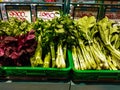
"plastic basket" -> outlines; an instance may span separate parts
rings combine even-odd
[[[69,54],[68,58],[72,61],[72,75],[71,73],[72,77],[72,81],[75,83],[86,82],[120,82],[120,70],[76,70],[74,67],[72,57],[72,53],[69,49],[68,54],[69,52],[68,56]]]
[[[20,78],[18,77],[28,77],[26,76],[30,77],[34,77],[32,76],[37,77],[39,77],[39,80],[50,80],[48,79],[53,80],[69,80],[70,76],[71,67],[72,63],[71,62],[68,58],[66,61],[67,67],[62,69],[56,68],[50,68],[36,67],[1,67],[0,70],[0,74],[6,76],[4,77],[8,77],[8,76],[13,78],[13,77],[15,78],[16,76],[19,80]]]

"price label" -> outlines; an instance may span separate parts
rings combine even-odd
[[[46,2],[56,2],[56,0],[43,0]]]
[[[13,17],[15,17],[21,20],[26,20],[30,22],[32,21],[32,20],[31,16],[32,18],[31,14],[31,7],[28,5],[6,5],[5,8],[6,6],[6,10],[8,18]]]
[[[59,17],[60,15],[59,11],[63,8],[60,6],[38,6],[36,7],[37,11],[37,18],[40,18],[44,20],[50,20],[56,17]]]
[[[105,12],[105,16],[109,17],[108,18],[117,22],[120,22],[120,7],[116,7],[114,8],[106,8]]]
[[[83,3],[95,3],[95,0],[83,0]]]
[[[80,6],[78,7],[74,7],[72,15],[73,18],[76,19],[86,16],[95,16],[97,19],[98,13],[99,8],[97,7],[88,7]]]

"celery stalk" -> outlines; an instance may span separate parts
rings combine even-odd
[[[76,46],[72,46],[72,56],[75,69],[78,70],[80,69],[80,65],[78,60],[77,51],[75,47]]]
[[[38,42],[37,46],[34,57],[35,58],[34,63],[35,65],[32,66],[40,66],[38,65],[42,66],[43,64],[42,57],[42,53],[41,40],[41,36],[39,34],[38,38]]]
[[[66,64],[63,53],[62,45],[60,45],[59,49],[60,49],[61,61],[61,68],[65,68],[66,66]]]
[[[51,42],[50,45],[51,54],[52,58],[52,67],[55,67],[56,63],[55,58],[55,50],[54,43]]]
[[[64,60],[66,60],[67,49],[67,45],[66,44],[63,48],[63,50]]]
[[[112,55],[114,55],[119,61],[120,59],[120,51],[116,49],[115,50],[115,46],[114,48],[111,44],[107,44],[106,47],[111,51]]]
[[[58,45],[57,50],[57,51],[56,64],[57,68],[65,68],[66,66],[66,65],[63,54],[62,45]]]
[[[91,69],[90,61],[89,63],[87,59],[88,58],[86,52],[83,42],[80,38],[79,41],[78,40],[80,48],[85,62],[87,66],[87,69]]]
[[[49,53],[45,56],[43,66],[45,68],[49,68],[50,64],[50,58],[51,60],[50,52],[47,52]]]
[[[108,63],[111,69],[114,70],[118,70],[115,65],[110,61],[112,61],[110,56],[107,56],[108,60]]]
[[[83,56],[79,47],[77,45],[77,54],[79,63],[78,63],[80,66],[81,71],[82,70],[86,70],[87,68],[87,67],[83,58]]]
[[[61,57],[60,59],[61,55],[59,54],[60,52],[59,46],[58,44],[57,51],[56,64],[57,68],[60,68],[61,66],[61,59],[60,61]]]

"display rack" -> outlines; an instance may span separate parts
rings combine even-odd
[[[48,7],[46,10],[50,7],[47,6],[50,6],[59,7],[57,6],[62,7],[57,10],[59,11],[63,11],[63,13],[66,13],[66,0],[62,0],[64,1],[56,2],[49,2],[37,1],[39,2],[35,1],[31,2],[32,1],[26,1],[22,2],[24,1],[18,2],[0,2],[2,9],[1,7],[3,19],[4,20],[8,19],[8,15],[6,11],[7,11],[7,10],[6,6],[9,5],[15,5],[15,6],[10,9],[15,9],[15,7],[16,5],[16,10],[18,10],[17,8],[17,4],[19,7],[20,5],[24,5],[25,8],[25,5],[29,5],[31,7],[29,9],[31,14],[32,20],[29,21],[35,21],[37,15],[35,14],[37,14],[36,11],[37,13],[36,9],[37,7],[36,6]],[[52,7],[51,10],[54,10]],[[30,16],[29,17],[30,19]]]
[[[79,8],[79,11],[83,11],[81,12],[85,11],[86,12],[85,15],[88,14],[87,16],[88,16],[92,15],[89,13],[93,12],[93,16],[94,16],[99,20],[103,18],[104,17],[105,17],[106,10],[106,6],[107,8],[108,6],[112,8],[112,7],[116,6],[119,7],[119,1],[117,0],[112,1],[114,0],[94,0],[94,3],[93,1],[92,3],[93,0],[88,0],[91,1],[91,2],[87,3],[84,1],[80,1],[78,0],[77,2],[77,0],[73,2],[71,1],[73,0],[68,0],[67,7],[67,13],[72,13],[73,18],[76,12],[77,13],[75,10],[77,9],[75,8]],[[91,10],[85,8],[90,8],[88,7],[94,8]],[[84,10],[81,9],[82,7],[83,9]],[[97,6],[97,10],[96,8]]]
[[[110,90],[114,89],[119,90],[120,80],[120,71],[118,70],[114,71],[106,70],[82,70],[84,71],[78,70],[74,70],[72,56],[70,51],[68,51],[68,55],[67,68],[63,69],[44,68],[34,67],[33,68],[29,67],[0,67],[0,89],[3,90],[11,89],[16,90],[21,90],[21,89],[25,90],[29,88],[31,90],[35,89],[36,90],[40,90],[44,89],[49,90],[84,90],[82,89],[91,90],[95,89],[98,90]],[[35,2],[37,1],[29,2],[0,2],[1,7],[0,18],[1,19],[5,20],[9,19],[9,12],[10,10],[14,10],[14,6],[15,8],[20,6],[19,10],[22,7],[23,11],[28,5],[28,10],[25,11],[29,11],[29,16],[28,21],[33,23],[36,19],[41,17],[42,16],[39,17],[38,13],[44,10],[46,11],[49,9],[50,11],[54,10],[55,11],[63,11],[64,14],[70,14],[73,19],[77,19],[77,18],[85,16],[85,15],[90,16],[94,16],[98,19],[96,20],[101,20],[103,17],[108,16],[110,20],[115,20],[117,23],[120,19],[120,1],[116,0],[96,0],[93,2],[88,3],[80,2],[73,2],[70,0],[64,0],[61,2]],[[80,16],[78,15],[77,17],[76,12],[80,12]],[[85,13],[81,15],[82,14],[85,10]],[[15,88],[15,89],[12,88],[16,87]]]

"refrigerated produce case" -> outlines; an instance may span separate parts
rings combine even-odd
[[[6,66],[2,66],[1,69],[1,75],[3,75],[3,73],[6,77],[8,76],[14,79],[16,78],[17,79],[21,79],[18,77],[22,77],[21,78],[25,76],[27,78],[26,76],[36,76],[38,78],[37,76],[39,76],[39,81],[41,77],[41,80],[48,80],[48,79],[50,80],[55,79],[55,80],[59,79],[60,81],[60,79],[64,81],[65,80],[69,80],[70,77],[69,76],[71,68],[71,60],[70,62],[66,56],[66,68],[61,69],[57,68],[51,68],[35,67],[30,67],[28,63],[28,66],[19,67],[18,65],[18,67]],[[8,21],[10,19],[8,18],[15,17],[21,20],[25,19],[29,22],[31,23],[32,21],[32,14],[34,14],[30,11],[32,11],[31,9],[31,3],[29,2],[20,2],[19,4],[15,2],[13,2],[9,3],[11,2],[7,3],[6,2],[5,9]],[[50,17],[51,13],[51,12],[54,13],[53,11],[60,11],[60,10],[64,11],[64,6],[65,6],[64,4],[66,3],[62,2],[63,3],[56,2],[60,5],[56,5],[56,3],[53,2],[54,3],[42,3],[34,2],[35,5],[34,6],[35,8],[34,9],[36,13],[33,13],[37,16],[34,16],[34,18],[42,18],[43,20],[48,19],[50,19],[54,17],[56,17],[52,15],[53,17]],[[40,16],[43,15],[39,13],[44,13],[44,16]],[[29,3],[30,5],[28,5]],[[47,19],[46,17],[47,15]]]
[[[88,89],[91,90],[95,89],[98,90],[108,90],[115,88],[113,89],[119,90],[120,75],[120,71],[118,70],[76,70],[74,67],[73,60],[71,52],[71,50],[68,50],[67,65],[67,67],[63,69],[50,68],[32,67],[0,67],[0,79],[1,83],[0,87],[2,90],[11,89],[16,90],[23,88],[21,89],[25,90],[29,88],[31,90],[35,89],[41,90],[45,89],[48,90],[76,90]],[[29,2],[29,1],[24,3],[22,2],[18,4],[17,5],[19,6],[22,5],[26,7],[27,5],[30,7],[28,11],[30,11],[31,15],[30,14],[31,17],[30,22],[35,22],[36,18],[42,18],[38,13],[42,11],[51,12],[52,10],[57,11],[55,10],[60,10],[64,11],[64,14],[70,14],[73,19],[77,19],[84,16],[94,16],[99,20],[106,16],[110,16],[112,13],[112,17],[108,17],[113,20],[119,21],[119,9],[120,11],[119,5],[117,0],[115,2],[111,1],[107,1],[107,3],[105,1],[93,0],[88,0],[82,1],[84,0],[79,0],[76,2],[73,0],[73,2],[66,0],[65,2],[59,3],[59,1],[56,3],[50,3],[38,2],[35,0],[32,1],[34,2]],[[8,17],[9,8],[2,7],[2,15],[5,21],[6,20],[9,19],[9,15]],[[13,5],[16,5],[16,3],[11,1],[12,2],[7,2],[1,3],[9,6],[11,6],[12,5],[12,8],[10,8],[11,9],[15,8],[14,7]],[[43,16],[43,20],[45,18],[46,20],[46,17]],[[117,17],[113,17],[113,15],[116,16],[117,14]],[[59,8],[54,8],[54,6]],[[6,11],[4,13],[3,9],[4,10]],[[110,5],[112,3],[114,5]],[[18,3],[20,1],[16,2]],[[111,2],[110,4],[108,2]],[[3,15],[5,15],[7,16],[3,16]],[[45,8],[44,10],[42,9]],[[49,18],[48,16],[47,19]],[[79,16],[78,14],[79,12]]]
[[[95,3],[91,2],[93,3],[88,3],[81,1],[81,2],[78,0],[78,1],[73,0],[73,2],[70,2],[69,5],[71,7],[67,7],[70,8],[68,11],[74,19],[77,19],[84,16],[84,15],[89,17],[91,16],[95,16],[96,17],[98,21],[106,17],[107,15],[109,19],[112,20],[116,21],[117,19],[119,22],[119,6],[118,2],[116,1],[114,1],[118,3],[116,3],[112,4],[112,5],[108,3],[104,3],[106,2],[101,0],[100,4],[99,2],[98,4],[99,0],[96,1],[96,3],[94,2]],[[75,66],[74,61],[73,63],[73,69],[72,67],[73,71],[72,76],[73,76],[72,80],[76,83],[87,82],[104,82],[102,81],[107,82],[111,81],[115,82],[119,81],[119,70],[76,70],[74,64]],[[94,9],[86,9],[90,7]],[[109,0],[108,0],[108,2],[113,2]],[[112,15],[110,18],[109,15]],[[83,13],[84,13],[86,14],[83,15]],[[94,13],[95,11],[95,15]],[[71,60],[73,61],[75,60]],[[89,25],[89,22],[88,23]],[[71,55],[72,57],[72,54]]]

